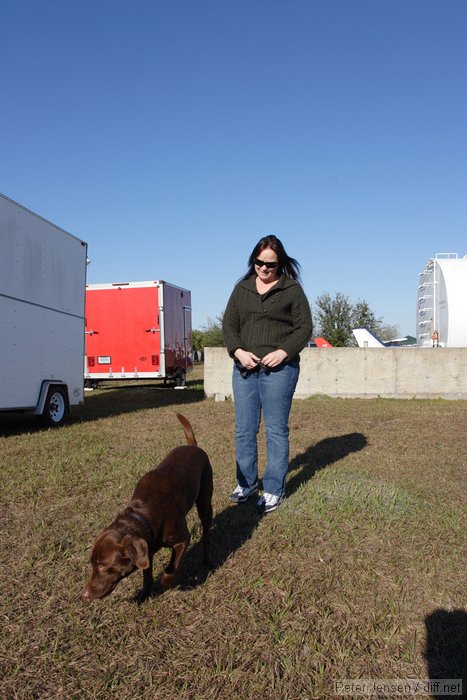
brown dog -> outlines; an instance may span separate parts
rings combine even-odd
[[[143,570],[143,588],[139,598],[145,599],[152,593],[154,584],[152,569],[153,555],[162,547],[172,548],[170,563],[160,579],[163,590],[174,587],[178,569],[189,545],[190,537],[186,522],[186,515],[195,503],[202,524],[203,536],[203,563],[209,567],[209,534],[212,521],[212,498],[213,488],[212,469],[207,454],[198,447],[191,425],[185,417],[177,413],[188,444],[173,449],[158,466],[144,475],[138,482],[129,504],[97,538],[91,554],[92,571],[81,597],[88,601],[104,597],[112,592],[120,581],[138,568]]]

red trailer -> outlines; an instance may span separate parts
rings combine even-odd
[[[178,387],[185,386],[186,373],[192,369],[192,347],[191,292],[162,280],[105,284],[90,284],[86,286],[86,341],[85,380],[86,386],[97,387],[99,381],[139,379],[174,379]]]

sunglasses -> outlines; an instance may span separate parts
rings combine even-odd
[[[268,269],[273,269],[278,267],[278,262],[269,262],[263,261],[259,259],[254,259],[254,264],[259,267],[263,267],[264,266]]]

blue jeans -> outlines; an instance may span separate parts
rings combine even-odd
[[[266,430],[267,463],[262,481],[264,491],[282,497],[285,491],[285,481],[289,464],[289,431],[288,422],[293,396],[299,375],[299,361],[285,364],[271,370],[259,369],[249,373],[242,371],[235,365],[233,371],[233,386],[236,420],[236,473],[238,486],[251,487],[258,479],[257,434],[260,426],[261,412],[263,412]]]

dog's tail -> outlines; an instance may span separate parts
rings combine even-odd
[[[181,424],[182,424],[186,440],[188,445],[197,446],[197,442],[191,425],[189,421],[180,413],[176,413],[177,417]]]

